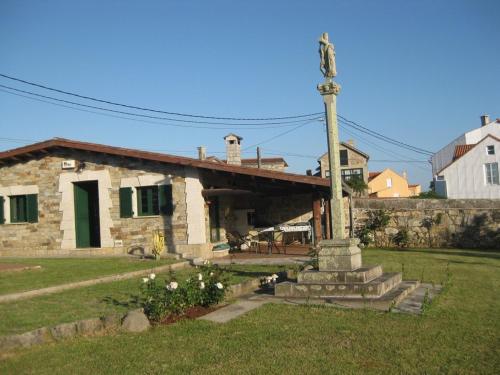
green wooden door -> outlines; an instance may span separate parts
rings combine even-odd
[[[76,243],[76,248],[81,248],[90,247],[90,221],[89,198],[89,193],[85,186],[81,184],[74,184],[74,195],[75,209]]]
[[[97,181],[88,181],[90,182],[74,183],[74,190],[75,214],[76,246],[78,248],[95,247],[100,247],[100,227],[99,210],[98,187]]]

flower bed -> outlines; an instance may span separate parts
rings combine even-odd
[[[227,278],[219,267],[213,265],[207,261],[204,265],[199,267],[199,273],[183,281],[177,280],[175,273],[171,272],[168,277],[163,283],[157,282],[155,274],[150,274],[147,278],[143,278],[143,282],[141,288],[141,303],[149,320],[155,323],[171,323],[183,318],[191,318],[203,315],[214,310],[213,306],[223,301],[226,293]]]

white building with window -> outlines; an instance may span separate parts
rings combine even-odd
[[[454,199],[472,199],[476,198],[493,199],[500,199],[499,165],[500,161],[500,119],[490,122],[487,116],[482,116],[482,127],[466,133],[452,142],[433,156],[431,160],[433,166],[435,190],[441,196]],[[483,138],[477,139],[480,135]]]

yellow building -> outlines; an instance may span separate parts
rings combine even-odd
[[[409,185],[407,179],[388,168],[380,172],[370,172],[368,180],[368,190],[370,197],[390,198],[397,197],[409,197],[418,195],[421,191],[421,185]]]

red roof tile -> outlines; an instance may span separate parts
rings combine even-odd
[[[475,146],[475,144],[465,144],[463,145],[459,145],[455,146],[453,160],[455,160],[461,157],[462,156]]]
[[[380,172],[369,172],[369,175],[368,180],[370,181],[375,178],[383,172],[378,171]]]
[[[289,173],[271,170],[250,167],[230,165],[207,160],[202,160],[153,152],[142,151],[138,150],[105,145],[59,138],[54,138],[48,140],[6,151],[0,151],[0,161],[9,159],[18,160],[19,156],[24,155],[30,155],[34,152],[57,148],[61,148],[74,149],[107,154],[141,159],[199,168],[259,177],[318,186],[329,187],[330,183],[328,179],[323,178]]]

